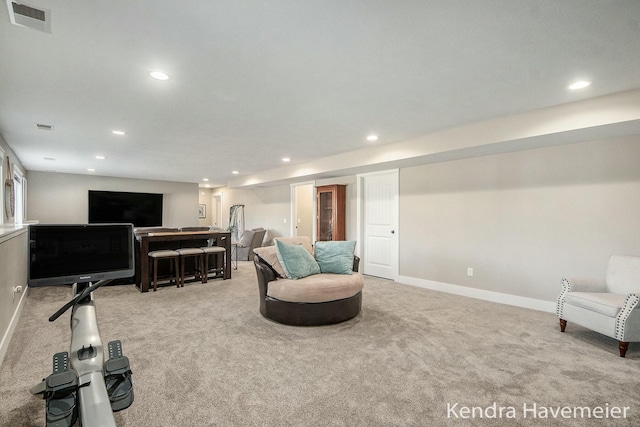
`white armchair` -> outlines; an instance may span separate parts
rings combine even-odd
[[[640,256],[612,255],[609,260],[605,283],[598,283],[573,279],[562,279],[563,289],[557,300],[556,313],[559,319],[561,332],[565,331],[567,321],[572,322],[618,340],[620,357],[625,357],[629,342],[635,342],[640,341],[640,274]]]

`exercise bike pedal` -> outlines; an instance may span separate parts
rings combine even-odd
[[[133,402],[134,396],[129,359],[122,354],[122,347],[120,339],[108,343],[108,349],[109,359],[104,363],[103,370],[104,378],[112,409],[115,412],[128,408]]]
[[[35,395],[42,394],[46,402],[46,427],[71,427],[76,423],[78,416],[77,399],[78,381],[77,372],[69,367],[69,357],[67,352],[60,352],[53,355],[53,372],[40,383],[31,389],[31,393]]]

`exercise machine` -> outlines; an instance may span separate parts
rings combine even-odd
[[[133,403],[134,396],[129,359],[123,355],[120,340],[108,342],[109,359],[104,362],[103,347],[98,328],[94,298],[92,292],[112,280],[102,280],[95,284],[83,283],[73,286],[75,296],[48,319],[54,321],[72,307],[71,322],[72,334],[70,352],[56,353],[53,357],[53,373],[30,390],[33,395],[42,395],[46,402],[46,427],[73,426],[79,417],[82,426],[116,427],[113,412],[125,409]]]
[[[116,427],[114,412],[128,408],[134,401],[132,374],[129,359],[123,355],[121,340],[110,341],[107,346],[108,360],[104,360],[104,350],[99,331],[93,292],[117,278],[131,277],[133,273],[133,229],[131,224],[67,225],[35,225],[29,227],[29,286],[45,286],[72,283],[73,298],[48,318],[51,323],[71,308],[71,342],[69,351],[56,353],[53,357],[53,372],[30,390],[32,394],[42,396],[46,401],[46,427],[71,427],[77,422],[86,427]]]

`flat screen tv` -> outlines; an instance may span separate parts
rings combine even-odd
[[[145,227],[162,226],[163,212],[163,194],[105,191],[101,191],[89,190],[88,199],[88,221],[90,224],[103,223],[131,223],[136,227]]]
[[[29,226],[28,269],[28,286],[42,286],[92,282],[105,279],[127,278],[134,276],[134,233],[132,224],[94,224],[64,225],[33,224]]]

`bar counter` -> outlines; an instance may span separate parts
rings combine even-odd
[[[150,283],[150,266],[148,254],[150,250],[150,244],[154,242],[186,242],[192,240],[213,239],[216,246],[221,246],[225,248],[224,272],[224,279],[231,279],[231,236],[229,231],[204,231],[182,232],[154,232],[146,234],[136,234],[136,245],[139,252],[137,270],[140,274],[136,274],[135,285],[142,292],[148,292]]]

